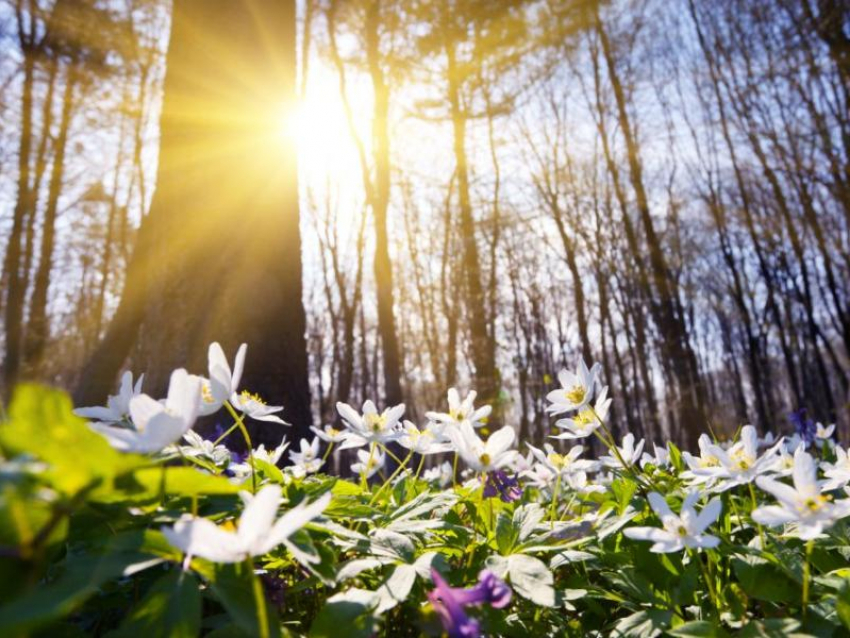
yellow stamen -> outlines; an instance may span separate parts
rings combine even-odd
[[[586,389],[582,386],[577,384],[570,389],[565,391],[565,396],[571,403],[575,404],[579,404],[583,402],[585,398],[587,393]]]

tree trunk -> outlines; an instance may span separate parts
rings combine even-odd
[[[466,301],[469,314],[470,338],[476,386],[483,404],[491,403],[497,416],[500,412],[498,402],[499,383],[495,359],[495,340],[488,334],[485,292],[482,282],[475,226],[470,194],[469,171],[466,153],[466,126],[467,116],[461,101],[458,70],[456,65],[454,43],[448,38],[445,45],[447,59],[448,93],[453,131],[453,141],[458,189],[460,220],[460,233],[462,240],[463,269],[466,286]]]
[[[161,123],[161,142],[156,191],[150,212],[141,227],[121,303],[101,345],[89,363],[76,399],[86,402],[102,400],[139,335],[139,364],[148,369],[148,391],[163,392],[170,370],[183,365],[200,372],[205,370],[207,344],[218,339],[231,357],[242,340],[249,345],[243,386],[285,407],[284,417],[294,424],[294,437],[305,436],[312,421],[307,368],[296,162],[293,140],[280,134],[282,113],[293,106],[296,89],[296,22],[294,0],[175,0]],[[278,427],[254,426],[255,443],[278,444],[282,433]]]
[[[371,204],[375,228],[375,245],[374,268],[378,316],[378,325],[382,346],[385,401],[388,406],[402,403],[400,351],[394,314],[393,277],[387,226],[387,217],[390,195],[390,183],[391,173],[389,132],[388,128],[389,92],[381,66],[379,32],[381,21],[379,0],[374,0],[367,9],[366,26],[366,51],[374,98],[372,130],[373,139],[374,181]]]
[[[35,70],[35,53],[33,41],[24,31],[23,18],[18,14],[20,42],[24,58],[23,63],[23,81],[21,103],[21,125],[18,155],[18,172],[17,197],[13,217],[13,223],[8,242],[3,271],[7,274],[5,308],[5,356],[3,364],[3,391],[8,400],[19,373],[21,356],[23,314],[26,291],[23,285],[23,277],[21,269],[21,245],[24,222],[28,212],[32,210],[32,191],[30,187],[30,160],[32,140],[33,90]]]
[[[48,198],[43,221],[39,262],[30,303],[29,318],[24,345],[24,360],[30,369],[38,368],[49,334],[47,311],[47,299],[49,290],[55,240],[55,228],[58,206],[65,166],[65,158],[68,136],[74,105],[74,94],[79,72],[76,61],[71,60],[68,65],[59,130],[55,143],[55,148],[48,191]]]
[[[596,27],[615,99],[620,129],[626,145],[629,174],[646,240],[653,287],[658,297],[655,318],[661,337],[661,350],[665,365],[669,365],[675,378],[678,394],[677,415],[685,446],[695,444],[697,435],[703,429],[705,422],[705,398],[693,349],[689,341],[684,318],[676,312],[675,285],[670,277],[666,260],[652,220],[648,199],[643,183],[642,168],[636,140],[627,111],[625,94],[616,66],[613,49],[597,13]]]

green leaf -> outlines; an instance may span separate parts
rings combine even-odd
[[[733,558],[732,563],[733,569],[745,593],[752,598],[765,601],[781,603],[799,600],[800,596],[799,587],[794,583],[780,570],[766,561],[752,556],[744,558]]]
[[[74,494],[98,481],[102,481],[106,490],[110,489],[111,480],[115,475],[144,463],[150,463],[149,459],[136,455],[120,453],[113,449],[104,438],[90,429],[85,421],[73,415],[71,400],[65,393],[36,385],[21,385],[16,389],[9,413],[9,421],[0,428],[0,445],[7,455],[29,454],[47,463],[48,467],[42,475],[56,489],[66,494]]]
[[[683,637],[696,638],[725,638],[730,635],[720,626],[708,621],[691,621],[678,626],[668,631],[670,635]]]
[[[668,442],[667,446],[669,451],[670,460],[671,464],[675,469],[677,473],[682,471],[685,469],[683,460],[681,452],[677,446],[673,442]]]
[[[653,638],[661,634],[663,630],[667,628],[672,617],[672,612],[665,610],[651,609],[637,612],[619,621],[615,628],[614,635],[635,638]]]
[[[262,610],[258,607],[254,591],[254,579],[258,577],[244,564],[210,564],[195,560],[193,565],[209,582],[211,591],[237,625],[250,635],[261,636],[259,619],[262,615]],[[266,617],[269,637],[274,638],[280,635],[280,626],[274,609],[266,603],[264,609]]]
[[[518,594],[540,605],[550,607],[556,606],[555,592],[553,587],[554,579],[552,574],[546,564],[536,558],[522,554],[515,554],[508,557],[508,572],[511,583]]]
[[[796,632],[800,627],[800,622],[792,618],[775,618],[762,621],[754,620],[747,624],[738,634],[738,638],[786,638]]]
[[[380,614],[392,608],[406,600],[413,586],[417,574],[416,569],[413,565],[399,564],[393,570],[385,582],[381,584],[377,591],[381,599],[375,613]]]
[[[613,481],[610,486],[618,507],[618,514],[623,514],[637,489],[637,485],[633,480],[625,478],[618,478]]]
[[[103,555],[86,555],[71,558],[64,563],[61,574],[47,584],[42,584],[36,589],[0,607],[0,635],[9,636],[21,635],[49,622],[66,616],[81,605],[105,583],[122,576],[127,569],[151,557],[138,552],[119,552]]]
[[[503,512],[499,514],[496,524],[495,537],[498,550],[503,555],[508,555],[513,551],[518,539],[518,528],[514,525],[514,521],[505,513]]]
[[[283,484],[285,481],[282,471],[276,466],[266,461],[255,458],[254,461],[254,466],[260,476],[278,484]]]
[[[143,599],[133,610],[117,632],[110,635],[116,638],[143,636],[147,638],[186,638],[198,636],[201,626],[201,597],[196,576],[173,568],[170,572],[155,582]]]
[[[839,618],[845,628],[850,629],[850,582],[845,581],[845,584],[839,591],[836,598],[836,610]]]
[[[206,495],[225,495],[238,493],[241,487],[232,483],[225,477],[212,475],[191,466],[177,466],[175,467],[148,467],[134,471],[128,481],[123,487],[137,498],[155,498],[162,494],[188,498]]]
[[[376,529],[371,536],[370,552],[377,556],[382,556],[408,563],[412,562],[415,552],[415,546],[409,537],[397,532],[384,529]]]
[[[313,638],[368,638],[377,632],[377,622],[374,616],[374,611],[380,603],[380,597],[377,592],[353,588],[330,597],[318,614],[310,629],[309,635]]]

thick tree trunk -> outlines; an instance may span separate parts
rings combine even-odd
[[[205,371],[207,344],[218,339],[231,357],[242,340],[249,345],[243,386],[285,406],[284,417],[294,424],[294,436],[305,436],[312,421],[307,369],[296,163],[293,140],[280,135],[283,114],[293,105],[295,93],[295,3],[291,0],[175,0],[161,124],[161,143],[157,185],[150,213],[141,227],[120,307],[100,347],[88,365],[76,398],[85,402],[102,400],[139,334],[139,356],[133,362],[149,372],[148,391],[162,392],[171,369],[184,365],[199,372]],[[278,444],[283,431],[265,425],[254,429],[255,443]]]

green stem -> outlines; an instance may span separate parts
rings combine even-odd
[[[418,480],[422,470],[423,469],[426,456],[424,454],[420,455],[420,460],[414,477],[414,481]]]
[[[261,580],[254,572],[254,566],[250,557],[245,560],[245,566],[249,571],[252,582],[252,586],[253,594],[256,606],[259,634],[260,638],[269,638],[269,630],[268,615],[266,606],[266,602]]]
[[[367,464],[363,467],[363,471],[361,473],[361,488],[364,493],[367,489],[367,473],[371,466],[373,459],[376,444],[371,442],[370,449],[369,458]]]
[[[247,446],[249,463],[251,467],[252,493],[256,494],[257,489],[256,478],[256,472],[254,462],[254,457],[253,448],[250,436],[244,423],[241,416],[237,413],[228,400],[223,403],[236,422],[236,426],[240,429]]]
[[[383,452],[391,457],[397,464],[401,464],[402,462],[396,455],[389,450],[386,446],[381,443],[377,443],[377,444]]]
[[[718,619],[720,616],[720,609],[714,582],[702,561],[699,553],[695,550],[691,550],[693,559],[698,563],[704,580],[706,583],[711,601],[718,616]]]
[[[766,550],[766,541],[763,526],[757,522],[757,528],[759,535],[762,552]],[[757,508],[757,499],[754,487],[751,481],[748,485],[751,498],[752,507],[751,512]]]
[[[405,467],[407,463],[413,455],[412,450],[405,459],[399,464],[397,468],[387,480],[383,483],[379,489],[373,496],[369,503],[370,506],[374,504],[378,497],[383,491],[396,477]]]
[[[326,462],[332,451],[334,446],[334,442],[330,440],[329,445],[324,454],[322,458],[322,462],[323,464]]]
[[[620,451],[612,434],[604,422],[599,416],[593,407],[588,405],[588,408],[594,417],[598,422],[603,431],[608,438],[599,434],[598,430],[594,430],[594,433],[597,437],[613,454],[623,467],[626,472],[630,473],[641,490],[645,492],[647,487],[652,488],[652,485],[645,485],[640,472],[635,467],[633,464],[626,462]]]
[[[810,540],[806,542],[805,555],[805,560],[803,568],[802,608],[802,615],[804,622],[806,618],[810,592],[811,568],[811,556],[814,545],[814,540]]]
[[[238,422],[236,422],[226,431],[219,437],[214,441],[213,446],[215,447],[220,443],[230,434],[238,427]]]
[[[553,529],[557,511],[557,502],[559,495],[561,484],[562,477],[560,472],[558,472],[553,492],[552,502],[550,508],[550,528]]]
[[[456,481],[457,476],[458,454],[456,451],[454,455],[452,470],[452,480],[453,488],[457,488],[457,479]]]

